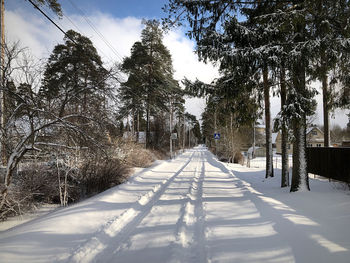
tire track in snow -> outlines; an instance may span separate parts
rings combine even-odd
[[[178,222],[178,228],[176,234],[176,242],[173,249],[173,256],[170,262],[208,262],[207,255],[207,249],[205,245],[206,240],[205,233],[204,213],[202,200],[203,190],[203,182],[205,174],[204,165],[204,161],[199,158],[198,163],[195,170],[195,174],[191,185],[189,189],[188,198],[187,202],[183,206],[181,210],[182,214]]]
[[[98,257],[101,252],[112,253],[111,251],[106,251],[111,243],[118,243],[122,244],[129,236],[129,234],[146,216],[168,187],[181,172],[189,165],[192,160],[195,153],[194,151],[192,154],[176,173],[170,177],[155,185],[152,190],[151,190],[139,198],[137,202],[135,202],[133,206],[121,214],[111,219],[87,241],[83,245],[76,248],[65,262],[79,262],[83,263],[88,262],[97,262],[96,257]],[[119,247],[113,249],[113,251],[117,251],[121,248]],[[102,258],[106,261],[106,257]]]
[[[176,224],[175,237],[176,241],[172,245],[172,259],[168,262],[185,262],[190,255],[189,251],[191,243],[193,240],[193,233],[194,231],[193,226],[196,220],[194,213],[194,207],[195,195],[197,190],[197,186],[199,177],[198,168],[199,170],[199,163],[195,167],[194,175],[189,186],[188,191],[184,200],[187,200],[182,205],[180,212],[180,216]]]

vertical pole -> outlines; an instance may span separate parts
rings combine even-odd
[[[171,160],[173,155],[172,152],[172,103],[170,99],[170,120],[169,124],[170,134],[170,158]]]
[[[190,122],[188,126],[189,130],[189,138],[188,136],[189,140],[189,148],[191,148],[190,143],[190,137],[191,127]]]
[[[4,151],[3,140],[3,135],[4,129],[3,131],[4,123],[4,87],[5,82],[4,79],[4,58],[5,54],[4,49],[5,42],[4,27],[5,27],[4,22],[4,1],[6,0],[0,0],[1,2],[1,7],[0,5],[1,11],[1,17],[0,21],[1,25],[0,27],[1,33],[1,40],[0,47],[1,53],[0,57],[1,61],[0,66],[1,64],[0,75],[0,130],[1,128],[0,137],[0,151],[1,161],[0,159],[1,164],[5,165],[6,163]]]
[[[214,133],[217,133],[217,109],[215,109],[214,116]],[[217,139],[213,139],[215,140],[215,154],[217,157]]]
[[[138,109],[137,114],[137,141],[136,139],[137,143],[139,143],[139,139],[140,125],[140,119],[139,121],[140,114]]]
[[[186,134],[185,119],[185,114],[184,112],[183,121],[183,151],[184,153],[185,145]]]
[[[254,121],[253,126],[253,144],[252,159],[256,158],[255,157],[255,151],[256,137],[255,123],[255,119]]]

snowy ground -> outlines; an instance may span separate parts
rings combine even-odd
[[[264,157],[257,157],[255,158],[250,160],[250,167],[253,168],[265,168],[266,166],[266,158]],[[274,154],[273,157],[273,168],[281,169],[282,167],[282,159],[281,155]],[[292,155],[289,155],[289,167],[292,167]],[[248,160],[245,160],[245,166],[247,161]]]
[[[56,211],[6,231],[0,232],[0,262],[200,262],[303,262],[333,262],[350,262],[350,196],[348,192],[338,189],[326,181],[311,180],[312,192],[292,193],[279,187],[279,170],[275,179],[264,180],[264,171],[260,168],[248,168],[237,165],[220,163],[204,148],[198,147],[179,156],[174,160],[161,162],[137,173],[126,183],[78,204]]]
[[[7,221],[4,221],[0,222],[0,237],[1,235],[1,231],[4,231],[21,224],[25,223],[34,219],[41,216],[45,215],[54,210],[60,207],[59,206],[58,204],[45,204],[28,213],[21,215],[9,218]]]

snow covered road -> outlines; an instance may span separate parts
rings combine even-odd
[[[279,189],[279,177],[263,183],[264,173],[262,169],[250,169],[237,165],[220,163],[203,147],[197,147],[170,161],[161,162],[134,175],[128,182],[78,204],[54,212],[30,222],[0,233],[0,262],[175,262],[300,262],[350,262],[350,196],[344,192],[332,190],[328,182],[311,181],[312,192],[291,194],[285,189]]]

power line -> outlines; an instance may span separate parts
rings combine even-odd
[[[77,44],[74,39],[73,39],[58,25],[43,11],[31,0],[27,0],[41,13],[54,25],[68,38],[73,42],[76,44]]]
[[[64,12],[62,12],[63,16],[74,26],[81,35],[84,35],[84,32],[72,21],[73,20],[69,18],[69,16],[64,14]],[[101,54],[108,60],[109,60],[109,63],[114,64],[110,62],[112,61],[111,57],[106,54],[103,50],[96,46],[96,48],[99,52]]]
[[[75,44],[78,45],[76,41],[69,36],[62,28],[62,26],[58,25],[59,24],[52,19],[40,8],[34,3],[33,4],[32,0],[28,0],[33,6],[53,24],[57,28],[69,39]],[[81,30],[79,30],[78,26],[67,16],[63,14],[70,22],[73,26],[77,28],[77,29],[81,34]],[[96,47],[102,55],[104,55],[108,60],[108,57],[102,50],[97,47]]]
[[[123,59],[121,55],[118,52],[109,42],[104,36],[94,25],[92,21],[88,18],[83,10],[76,5],[70,0],[69,1],[74,8],[79,12],[80,12],[83,17],[88,24],[93,30],[101,39],[110,49],[117,57],[121,62]]]

